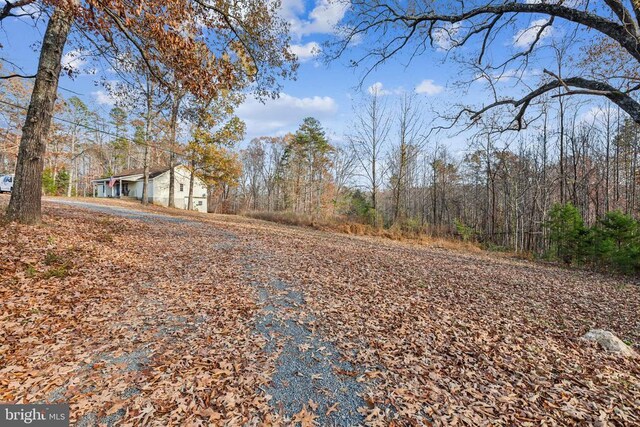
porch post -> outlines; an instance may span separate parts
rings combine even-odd
[[[120,179],[119,184],[119,198],[122,198],[122,179]]]

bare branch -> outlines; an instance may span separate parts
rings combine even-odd
[[[0,22],[6,18],[14,15],[11,13],[12,9],[19,8],[30,4],[35,2],[35,0],[18,0],[14,2],[6,1],[0,12]]]
[[[5,80],[15,78],[32,79],[36,77],[36,75],[29,75],[13,74],[9,74],[11,75],[0,76],[0,80]]]
[[[524,128],[524,116],[528,108],[533,101],[540,96],[554,89],[563,88],[567,91],[561,96],[576,95],[590,95],[603,96],[613,102],[630,115],[636,123],[640,123],[640,103],[628,94],[617,89],[607,83],[591,80],[579,77],[574,77],[563,79],[545,69],[545,73],[554,77],[554,80],[545,84],[530,92],[520,99],[505,99],[496,101],[476,111],[471,110],[467,108],[462,111],[470,114],[471,121],[477,121],[485,113],[490,110],[501,106],[510,105],[517,108],[518,112],[513,120],[514,130],[520,130]]]
[[[387,30],[390,25],[402,23],[407,30],[422,25],[426,27],[424,31],[412,31],[410,35],[399,36],[388,42],[382,50],[377,51],[377,55],[383,60],[388,59],[388,51],[396,51],[397,44],[404,45],[414,36],[420,37],[425,35],[433,40],[433,29],[435,24],[440,23],[456,24],[467,21],[473,22],[475,18],[489,16],[488,20],[473,24],[470,31],[473,35],[492,30],[499,20],[493,21],[496,16],[504,16],[516,14],[545,14],[551,17],[557,17],[595,30],[609,37],[617,42],[636,59],[640,61],[640,45],[637,33],[632,33],[623,25],[592,12],[562,5],[542,2],[530,3],[507,2],[495,5],[491,3],[455,14],[438,14],[432,11],[417,14],[403,13],[398,10],[393,10],[389,5],[365,0],[354,1],[354,21],[358,23],[350,27],[339,51],[344,51],[345,46],[355,38],[366,33]],[[461,46],[462,42],[455,45]]]
[[[636,37],[640,36],[640,29],[638,23],[627,9],[620,0],[604,0],[604,1],[620,20],[623,25],[630,33]]]

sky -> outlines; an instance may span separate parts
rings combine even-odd
[[[339,145],[344,143],[353,123],[354,112],[363,96],[375,89],[385,99],[391,110],[402,93],[413,93],[424,111],[427,124],[435,123],[436,113],[451,110],[456,103],[480,105],[491,99],[484,84],[474,83],[462,90],[457,83],[473,75],[462,73],[461,65],[446,50],[451,41],[443,33],[437,34],[435,47],[410,60],[407,52],[399,55],[367,75],[368,68],[353,68],[348,65],[350,59],[358,58],[368,41],[364,39],[339,59],[327,64],[322,59],[322,43],[332,37],[335,26],[343,21],[346,11],[344,4],[331,3],[327,0],[282,0],[281,16],[290,23],[293,52],[298,56],[300,64],[296,81],[283,81],[283,88],[278,99],[263,103],[249,96],[236,112],[247,126],[246,140],[259,136],[276,136],[295,131],[304,118],[310,116],[320,120],[332,142]],[[115,78],[104,68],[69,47],[65,52],[63,63],[80,71],[76,77],[63,76],[60,82],[61,94],[66,97],[79,96],[87,104],[106,115],[115,103],[99,80]],[[4,57],[21,66],[26,74],[35,73],[38,49],[44,32],[44,21],[35,28],[29,20],[13,20],[4,23],[0,36]],[[511,30],[501,33],[494,42],[490,54],[497,59],[511,53],[526,50],[535,35],[534,29],[545,23],[544,17],[534,15],[518,19]],[[538,62],[524,73],[524,78],[532,84],[539,79],[542,68],[552,63],[550,50],[542,49],[536,58]],[[494,77],[505,94],[519,94],[523,89],[513,77],[517,74],[516,69],[506,69],[502,75]],[[438,135],[439,142],[459,151],[464,150],[467,134],[458,135],[455,131]],[[556,23],[543,33],[543,43],[547,45],[556,38],[561,38],[565,29]],[[458,50],[464,55],[474,48],[471,44]],[[455,34],[458,28],[451,28],[451,33]]]

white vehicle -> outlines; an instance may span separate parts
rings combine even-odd
[[[14,177],[14,175],[6,175],[0,177],[0,193],[5,192],[11,192],[13,187]]]

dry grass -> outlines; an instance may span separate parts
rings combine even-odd
[[[490,253],[501,257],[533,260],[533,255],[526,253],[500,252],[487,250],[478,243],[451,238],[439,237],[427,234],[424,230],[420,231],[413,231],[397,228],[385,229],[351,221],[344,217],[330,217],[320,218],[309,215],[290,212],[269,212],[263,211],[247,212],[241,215],[225,214],[215,214],[169,208],[158,205],[150,204],[146,206],[141,205],[138,201],[122,199],[88,198],[74,197],[69,200],[121,207],[134,208],[149,212],[180,217],[184,216],[201,219],[214,219],[218,221],[238,221],[254,219],[285,225],[310,228],[322,231],[336,232],[353,236],[364,236],[375,237],[428,247],[474,253]],[[111,239],[106,232],[103,237],[107,242]],[[45,199],[67,199],[64,197],[48,197]],[[440,230],[434,234],[444,232]],[[3,219],[0,215],[0,224]]]
[[[313,228],[318,230],[338,232],[349,235],[379,237],[397,241],[414,243],[425,246],[452,250],[465,251],[477,253],[483,251],[478,243],[459,240],[453,238],[433,237],[419,231],[410,231],[395,227],[388,229],[350,221],[340,217],[334,217],[320,218],[309,215],[289,212],[248,212],[243,215],[252,218],[287,225]]]

